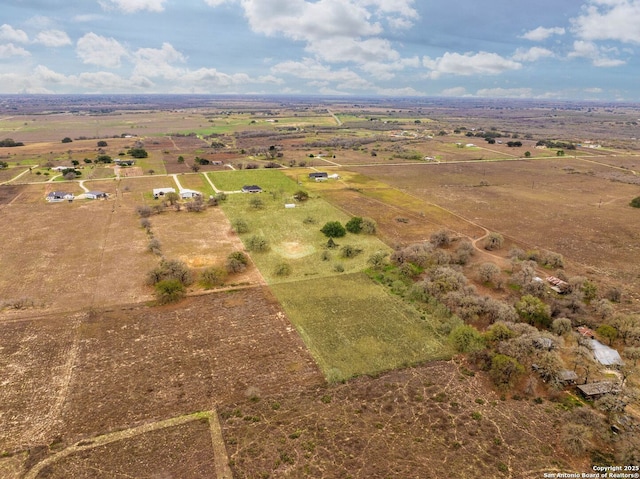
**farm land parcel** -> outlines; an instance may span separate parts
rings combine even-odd
[[[413,105],[383,101],[357,106],[350,101],[278,101],[199,97],[149,98],[104,110],[99,96],[90,105],[65,107],[57,97],[36,97],[20,104],[25,110],[0,124],[3,135],[26,143],[25,147],[0,149],[10,168],[0,170],[0,245],[0,299],[11,306],[0,311],[0,475],[3,479],[101,477],[228,477],[225,466],[237,477],[440,477],[539,478],[546,470],[590,471],[592,451],[567,453],[565,426],[579,416],[565,403],[548,401],[540,382],[532,382],[530,400],[501,399],[484,374],[459,357],[441,362],[452,354],[437,322],[363,274],[370,254],[424,240],[445,226],[459,239],[478,240],[490,230],[502,232],[510,245],[562,252],[568,272],[623,288],[622,311],[637,312],[637,233],[628,201],[637,194],[635,107],[593,108],[588,115],[556,105],[504,109],[472,103]],[[206,292],[194,284],[189,297],[175,305],[156,306],[144,276],[160,259],[147,251],[149,236],[136,213],[137,206],[161,203],[150,196],[153,188],[178,185],[163,172],[176,173],[182,186],[213,194],[205,175],[221,190],[236,191],[248,183],[262,186],[264,194],[232,194],[219,206],[198,214],[171,210],[149,217],[150,229],[168,259],[182,259],[196,271],[219,264],[256,234],[270,241],[268,251],[251,253],[250,267],[221,290]],[[106,152],[114,158],[140,140],[149,153],[132,176],[115,179],[113,167],[82,163],[98,154],[97,139],[107,140]],[[320,229],[327,220],[347,221],[352,214],[376,219],[378,236],[346,234],[331,251]],[[558,158],[555,149],[535,150],[535,138],[599,136],[606,130],[611,137],[606,149],[581,148]],[[57,189],[82,194],[84,188],[109,192],[109,200],[46,204],[44,194]],[[521,136],[524,146],[488,145],[464,132],[491,127]],[[49,181],[54,174],[46,164],[68,165],[79,160],[85,182]],[[280,153],[281,170],[228,170],[270,161],[258,152],[272,146]],[[488,256],[479,245],[472,262],[505,260],[507,247]],[[224,161],[226,165],[203,165],[199,174],[191,172],[195,156]],[[341,179],[315,183],[307,173],[325,169]],[[310,193],[309,200],[285,209],[299,188]],[[230,225],[236,218],[246,220],[250,231],[237,235]],[[353,258],[341,258],[340,248],[347,245],[363,251]],[[604,444],[599,450],[613,454],[615,450]],[[599,439],[599,428],[585,433]]]

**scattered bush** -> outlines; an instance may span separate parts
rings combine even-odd
[[[484,247],[487,250],[491,251],[496,250],[501,248],[504,242],[504,239],[501,234],[497,233],[490,233],[485,240]]]
[[[155,285],[155,292],[159,303],[166,304],[179,301],[184,297],[186,293],[184,284],[179,279],[167,279],[159,281]]]
[[[277,276],[288,276],[291,274],[292,270],[291,266],[289,264],[285,263],[279,263],[274,270],[274,275]]]
[[[255,235],[247,239],[246,245],[248,250],[254,252],[264,252],[269,250],[269,243],[267,239],[262,236]]]
[[[246,268],[248,264],[248,259],[247,255],[240,251],[236,251],[228,255],[225,265],[226,271],[231,274],[239,273],[243,272]]]
[[[200,278],[200,282],[205,289],[210,289],[214,287],[223,285],[228,273],[226,270],[218,267],[211,267],[206,269],[201,273]]]
[[[160,282],[166,280],[176,280],[186,286],[187,286],[193,283],[193,273],[187,266],[185,263],[179,260],[169,260],[163,259],[158,266],[149,272],[147,276],[147,283],[151,285],[155,285]]]
[[[430,239],[430,243],[437,247],[443,247],[447,246],[451,243],[451,239],[450,232],[445,229],[441,229],[431,234]]]
[[[240,218],[236,218],[232,223],[232,227],[235,232],[239,234],[247,233],[249,231],[249,227],[247,222],[244,219]]]
[[[346,245],[341,248],[341,256],[344,258],[352,258],[360,254],[363,250],[359,248],[357,248],[351,245]]]
[[[365,234],[374,235],[377,231],[377,225],[376,223],[373,219],[365,217],[363,219],[362,217],[361,228],[361,232]]]
[[[162,254],[160,241],[156,238],[154,237],[155,238],[151,238],[147,246],[147,250],[152,253],[158,256],[161,256]]]
[[[146,218],[150,217],[153,213],[153,212],[152,208],[146,205],[142,206],[137,206],[136,209],[136,213],[142,218]]]
[[[630,207],[631,206],[635,208],[640,208],[640,196],[633,198],[630,203]]]

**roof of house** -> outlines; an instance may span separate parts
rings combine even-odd
[[[243,192],[244,191],[262,191],[262,188],[256,185],[246,185],[242,187]]]
[[[611,392],[615,392],[614,384],[609,381],[598,382],[585,384],[576,387],[586,396],[592,396],[606,394]]]
[[[328,173],[324,172],[313,172],[308,174],[310,178],[321,177],[328,177]]]
[[[622,359],[618,351],[605,345],[594,339],[592,339],[591,344],[594,354],[598,362],[606,366],[619,364],[623,364]]]
[[[576,372],[571,370],[561,370],[558,374],[558,379],[562,381],[573,381],[577,380],[578,376]]]
[[[59,191],[53,191],[49,193],[48,192],[47,197],[57,197],[72,196],[72,194],[67,192]]]
[[[106,195],[106,193],[102,191],[89,191],[85,193],[86,195],[97,196],[101,196]]]
[[[160,194],[164,194],[172,192],[175,193],[175,188],[170,187],[166,187],[164,188],[154,188],[153,190],[153,194],[155,195]]]

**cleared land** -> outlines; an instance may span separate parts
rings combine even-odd
[[[273,285],[272,289],[328,379],[332,381],[339,381],[363,374],[373,374],[392,369],[448,356],[452,353],[444,344],[446,339],[437,332],[437,324],[419,313],[398,299],[393,297],[382,287],[373,283],[362,273],[328,278]]]

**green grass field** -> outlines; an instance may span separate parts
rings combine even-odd
[[[329,382],[339,381],[363,374],[372,374],[429,360],[446,358],[451,354],[444,339],[438,336],[434,327],[428,319],[421,319],[420,314],[398,298],[389,294],[384,288],[374,283],[363,272],[293,283],[272,285],[272,289],[314,356]]]
[[[254,169],[252,170],[222,171],[207,173],[218,189],[226,191],[235,191],[239,190],[245,185],[258,185],[266,192],[284,193],[291,195],[300,189],[296,183],[288,178],[281,172],[275,169]]]

